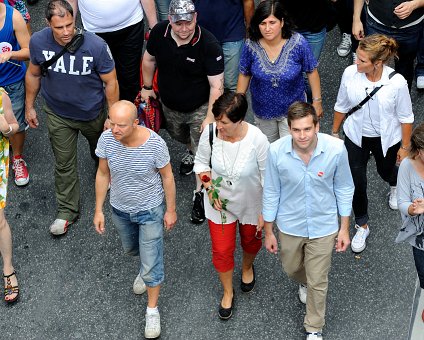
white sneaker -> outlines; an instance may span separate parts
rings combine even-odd
[[[418,76],[417,79],[416,83],[417,89],[424,89],[424,76]]]
[[[342,35],[342,39],[338,47],[337,48],[337,52],[340,57],[346,57],[351,51],[352,42],[351,41],[351,35],[346,33],[343,33]]]
[[[146,313],[145,317],[146,319],[145,333],[144,336],[147,339],[154,339],[159,337],[161,332],[160,320],[160,316],[159,312],[150,315]]]
[[[370,233],[369,228],[364,228],[360,226],[356,225],[355,224],[355,229],[356,227],[357,231],[351,242],[351,247],[352,251],[357,253],[361,252],[365,249],[366,245],[366,240]]]
[[[306,340],[323,340],[323,337],[321,332],[308,332],[306,333],[307,337],[306,335]]]
[[[57,236],[60,235],[62,235],[66,233],[68,228],[73,222],[61,219],[55,219],[53,223],[50,226],[50,233]]]
[[[354,51],[352,54],[352,64],[357,64],[357,58],[358,60],[357,55]]]
[[[389,200],[389,207],[393,210],[398,210],[397,197],[397,188],[396,186],[392,186],[390,187]]]
[[[133,290],[134,294],[139,295],[143,294],[146,290],[147,289],[145,284],[140,275],[141,274],[138,274],[134,281],[133,286]]]
[[[307,285],[301,284],[299,284],[299,291],[298,289],[299,300],[304,304],[306,304],[307,296]]]

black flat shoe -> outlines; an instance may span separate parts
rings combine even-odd
[[[241,287],[242,292],[247,293],[249,293],[253,291],[255,284],[255,271],[254,266],[252,263],[253,276],[253,280],[249,283],[244,283],[242,279],[241,280],[240,289]]]
[[[220,319],[223,320],[227,320],[231,318],[232,316],[232,312],[234,305],[234,301],[235,293],[233,289],[233,295],[232,300],[231,307],[227,308],[224,308],[220,302],[218,313]]]

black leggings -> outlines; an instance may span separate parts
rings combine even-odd
[[[421,288],[424,289],[424,249],[420,249],[413,247],[413,252],[415,264],[417,271]],[[422,242],[424,237],[420,237],[420,241]]]
[[[97,35],[104,39],[107,43],[110,49],[115,62],[115,66],[116,70],[119,87],[120,100],[127,100],[133,102],[140,89],[140,66],[144,37],[144,19],[142,21],[138,23],[114,32],[101,33],[97,33]]]
[[[355,223],[361,226],[366,224],[369,220],[368,211],[367,182],[367,164],[370,157],[370,151],[373,155],[377,166],[377,171],[381,178],[392,186],[396,186],[398,169],[396,165],[397,153],[400,147],[400,141],[388,149],[385,158],[383,154],[380,137],[362,137],[362,147],[358,147],[345,135],[345,145],[348,152],[349,163],[355,187],[352,207],[355,215]]]

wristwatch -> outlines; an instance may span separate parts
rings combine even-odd
[[[152,90],[153,88],[153,86],[148,86],[144,85],[141,87],[145,90]]]

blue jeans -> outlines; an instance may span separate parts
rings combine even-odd
[[[147,287],[154,287],[159,285],[163,282],[164,278],[163,245],[163,219],[165,207],[164,203],[156,207],[145,211],[141,211],[137,213],[126,213],[112,207],[112,219],[120,235],[122,245],[126,254],[134,256],[140,256],[141,267],[140,268],[140,275]]]
[[[326,28],[324,27],[320,32],[298,31],[297,32],[301,34],[308,42],[310,46],[316,60],[319,61],[321,53],[323,49],[325,43],[326,35]]]
[[[168,12],[169,8],[170,0],[155,0],[156,7],[159,21],[167,20]]]
[[[238,78],[239,70],[239,64],[242,48],[245,40],[238,40],[240,41],[229,42],[225,42],[221,44],[223,50],[225,67],[224,72],[224,87],[232,91],[236,90]]]
[[[412,247],[415,264],[419,279],[420,285],[421,288],[424,289],[424,250],[419,249],[415,247]]]
[[[419,49],[417,55],[417,62],[415,70],[416,76],[416,77],[423,76],[424,76],[424,24],[423,26],[423,31],[419,44]]]
[[[12,104],[12,109],[15,116],[18,122],[19,126],[19,132],[27,129],[28,125],[25,119],[25,82],[26,81],[22,80],[11,84],[3,86],[3,87],[8,94]]]
[[[308,42],[314,56],[317,61],[319,61],[320,56],[324,46],[326,37],[326,28],[324,28],[319,32],[298,31]],[[305,86],[307,98],[307,103],[312,103],[312,93],[305,73]]]
[[[386,35],[395,39],[399,45],[398,54],[399,59],[395,59],[395,70],[399,73],[404,76],[408,83],[409,90],[411,88],[414,75],[414,61],[417,55],[419,44],[423,31],[423,21],[419,24],[410,27],[399,29],[390,27],[377,23],[371,16],[367,15],[367,19],[366,23],[367,27],[367,35],[378,33]]]

